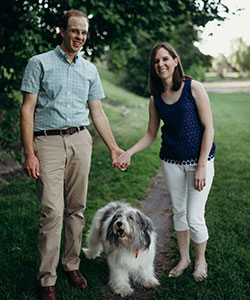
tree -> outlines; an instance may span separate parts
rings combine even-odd
[[[228,58],[231,64],[238,72],[243,71],[250,72],[250,46],[249,46],[244,42],[242,38],[237,38],[239,39],[236,39],[231,42],[233,53]]]
[[[86,13],[90,19],[90,37],[87,42],[85,54],[91,56],[92,60],[102,57],[106,46],[122,51],[127,50],[133,51],[133,47],[137,46],[133,39],[138,39],[137,32],[145,32],[148,37],[152,37],[156,40],[162,40],[169,33],[173,34],[180,24],[188,24],[202,26],[214,19],[223,19],[219,14],[219,10],[222,6],[226,12],[228,8],[222,4],[220,0],[202,0],[198,1],[188,0],[180,0],[176,1],[166,0],[126,0],[122,1],[112,0],[9,0],[0,2],[1,15],[0,24],[0,57],[1,61],[0,74],[1,93],[0,98],[0,147],[15,150],[19,148],[19,132],[18,128],[20,101],[20,95],[16,93],[19,89],[24,68],[31,56],[55,47],[59,40],[58,34],[58,25],[60,21],[60,17],[65,10],[76,8]]]
[[[213,60],[213,69],[215,70],[219,77],[223,78],[224,77],[224,73],[232,69],[232,65],[231,67],[230,63],[227,58],[224,54],[220,54],[217,58]]]
[[[157,42],[163,41],[167,41],[175,47],[181,58],[185,72],[199,80],[203,80],[205,76],[203,68],[208,68],[211,64],[212,57],[201,53],[198,48],[194,46],[194,41],[198,41],[198,27],[193,22],[191,8],[186,9],[184,2],[190,3],[187,1],[182,1],[182,8],[184,11],[175,17],[169,18],[169,23],[166,22],[161,24],[161,27],[157,28],[151,28],[151,30],[146,31],[142,29],[137,30],[130,38],[128,41],[131,44],[121,50],[117,44],[107,53],[108,59],[108,65],[110,69],[118,71],[121,83],[124,87],[140,95],[147,96],[147,82],[150,51]],[[194,19],[196,23],[202,22],[198,17],[198,11]],[[175,12],[178,10],[176,6],[172,7]],[[137,80],[131,80],[131,78],[135,79]],[[171,1],[168,2],[172,5]]]

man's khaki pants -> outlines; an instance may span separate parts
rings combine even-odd
[[[87,129],[70,135],[45,136],[36,137],[34,141],[34,149],[40,163],[40,175],[37,181],[37,189],[39,198],[41,202],[41,212],[38,236],[38,244],[39,266],[38,279],[41,286],[50,286],[55,285],[56,279],[56,270],[59,260],[62,228],[64,219],[64,249],[62,259],[63,267],[65,271],[70,271],[79,269],[80,259],[79,257],[82,244],[82,231],[84,227],[84,212],[86,205],[86,200],[89,170],[90,168],[92,148],[92,139]]]

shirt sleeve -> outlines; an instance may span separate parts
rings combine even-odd
[[[97,100],[105,98],[104,90],[103,89],[99,75],[97,70],[96,68],[96,72],[94,80],[91,82],[88,95],[88,100]]]
[[[43,72],[42,73],[42,69],[41,62],[37,59],[33,57],[34,58],[31,58],[25,69],[24,74],[22,81],[21,87],[21,91],[28,92],[34,94],[38,94],[40,89],[40,84]]]

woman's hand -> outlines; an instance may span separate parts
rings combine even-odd
[[[198,163],[195,173],[194,180],[194,184],[195,188],[199,191],[202,191],[203,189],[206,185],[206,165],[200,165]]]

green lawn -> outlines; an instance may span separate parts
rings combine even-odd
[[[168,271],[160,278],[161,286],[152,293],[151,299],[182,300],[228,299],[237,300],[246,299],[249,294],[249,244],[247,238],[249,232],[250,164],[250,117],[250,96],[237,94],[231,95],[214,95],[210,95],[214,117],[215,135],[215,141],[217,145],[217,151],[215,163],[216,174],[212,190],[208,201],[206,215],[210,236],[208,244],[207,255],[209,266],[209,278],[204,282],[198,284],[193,281],[190,268],[182,277],[175,279],[167,277]],[[0,299],[29,300],[37,299],[36,275],[37,269],[37,257],[36,242],[39,217],[39,206],[34,182],[26,178],[8,185],[0,184]],[[83,233],[84,237],[96,209],[113,200],[122,199],[133,204],[138,204],[138,200],[145,199],[147,188],[160,165],[158,155],[160,144],[160,134],[157,141],[149,148],[133,157],[132,163],[127,172],[118,172],[111,168],[111,162],[108,150],[96,135],[95,130],[90,126],[91,133],[94,137],[94,148],[92,160],[86,217],[86,227]],[[104,101],[103,105],[109,119],[114,134],[120,146],[125,149],[131,146],[146,131],[148,115],[148,99],[138,97],[115,86],[116,79],[114,75],[99,67],[108,101]],[[105,299],[105,292],[103,288],[107,282],[107,271],[105,262],[101,259],[87,261],[82,254],[81,270],[88,279],[89,287],[84,293],[77,291],[69,285],[63,274],[60,263],[58,268],[57,295],[59,300],[94,300]],[[178,260],[177,249],[173,254]],[[124,114],[124,110],[129,110],[129,114]]]
[[[249,218],[250,214],[250,146],[250,96],[241,94],[223,95],[210,94],[213,113],[215,132],[215,140],[217,147],[217,151],[215,161],[215,178],[206,208],[206,218],[210,237],[207,248],[207,258],[209,266],[209,279],[201,283],[195,283],[192,278],[192,269],[187,270],[182,277],[174,279],[167,277],[168,271],[162,276],[161,280],[162,286],[155,291],[150,300],[159,300],[163,299],[170,300],[212,300],[217,299],[224,300],[237,300],[250,299],[249,282],[250,274],[249,270],[250,260],[250,251],[249,238],[250,222]],[[194,258],[193,248],[192,250],[192,258]],[[176,260],[179,257],[176,251]]]

